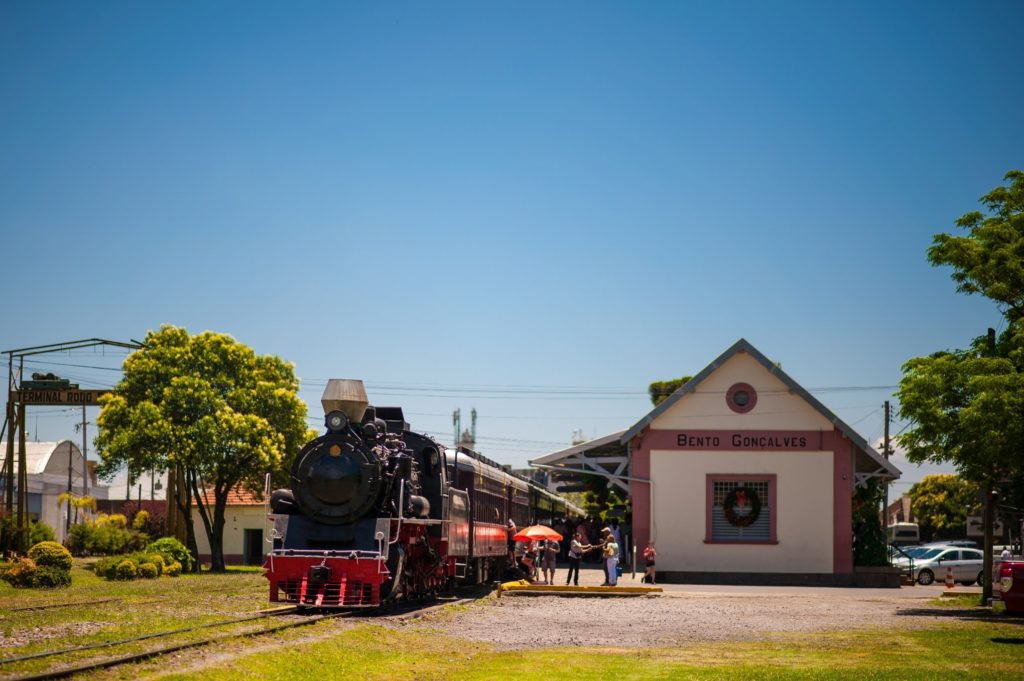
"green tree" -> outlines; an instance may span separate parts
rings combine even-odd
[[[662,381],[652,382],[648,388],[648,393],[652,403],[655,407],[659,405],[690,380],[692,376],[684,376],[679,378]]]
[[[987,491],[998,486],[1002,480],[1022,480],[1024,469],[1019,452],[1024,451],[1024,173],[1016,169],[1006,174],[1008,186],[998,187],[980,199],[989,213],[969,212],[955,222],[969,233],[963,236],[937,234],[927,255],[931,264],[951,266],[958,291],[969,294],[981,294],[996,303],[1007,324],[999,338],[992,334],[975,338],[969,349],[939,352],[930,356],[911,359],[905,365],[898,393],[901,415],[914,426],[898,438],[911,462],[952,462],[963,478],[978,483]],[[989,536],[986,530],[986,569],[990,568]],[[991,583],[983,584],[983,599],[991,595]]]
[[[179,469],[192,496],[182,499],[190,550],[197,552],[192,526],[190,501],[194,501],[209,541],[213,571],[223,571],[223,532],[228,492],[239,485],[258,492],[268,471],[280,480],[300,447],[311,435],[305,424],[306,406],[297,396],[298,384],[292,366],[275,356],[258,356],[248,347],[223,334],[205,332],[192,337],[185,329],[167,326],[147,335],[143,348],[125,359],[123,378],[109,395],[102,398],[96,443],[101,460],[100,474],[108,478],[125,465],[133,478],[151,470]]]
[[[952,474],[936,474],[923,477],[921,481],[913,485],[908,492],[911,502],[912,513],[920,527],[923,541],[961,538],[965,536],[967,515],[975,513],[978,508],[977,495],[979,488],[977,484]]]
[[[853,553],[854,566],[881,566],[888,565],[886,538],[878,511],[883,499],[883,488],[878,479],[871,479],[863,486],[855,490],[852,506]]]
[[[960,292],[983,295],[997,303],[1010,323],[1014,324],[1024,317],[1024,172],[1015,169],[1004,176],[1009,186],[998,187],[980,199],[989,211],[988,215],[975,211],[963,215],[955,223],[970,233],[966,236],[955,236],[943,233],[936,235],[927,256],[933,265],[948,265],[954,268],[952,276]]]
[[[969,349],[939,352],[927,357],[912,358],[905,364],[898,394],[901,416],[911,421],[914,426],[898,438],[911,462],[952,462],[965,479],[988,485],[1020,473],[1020,453],[1024,448],[1024,326],[1021,322],[1024,303],[1024,172],[1011,170],[1006,176],[1011,185],[997,188],[980,199],[991,213],[970,212],[956,222],[970,233],[966,236],[936,235],[927,256],[932,264],[953,266],[952,276],[960,292],[981,294],[993,300],[1003,312],[1008,325],[999,338],[977,337]]]

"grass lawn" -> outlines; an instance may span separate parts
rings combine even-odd
[[[356,679],[581,679],[763,679],[780,678],[849,679],[936,679],[951,671],[965,678],[1024,678],[1024,619],[990,615],[972,599],[939,599],[931,603],[952,615],[928,630],[908,628],[804,635],[781,635],[755,642],[706,643],[644,649],[572,648],[502,651],[489,645],[463,640],[430,627],[449,628],[463,606],[454,606],[417,626],[381,626],[371,622],[331,621],[256,639],[236,639],[216,650],[193,651],[101,674],[94,678],[255,679],[351,678]],[[0,583],[0,659],[197,625],[202,623],[250,615],[267,606],[267,584],[258,570],[239,570],[220,575],[207,574],[126,582],[107,582],[76,565],[71,588],[53,591],[19,590]],[[43,659],[0,666],[0,679],[51,669],[55,661]],[[47,610],[13,610],[21,607],[112,599],[108,601]],[[78,654],[78,661],[114,653],[91,651]],[[201,638],[217,632],[206,629],[184,638]],[[116,654],[143,649],[144,644],[117,649]]]
[[[841,679],[936,679],[951,671],[961,677],[1003,679],[1024,677],[1024,631],[1016,624],[986,623],[913,631],[866,631],[783,637],[771,641],[700,644],[671,648],[627,649],[549,649],[505,652],[440,634],[414,634],[365,624],[322,642],[283,645],[189,674],[170,674],[162,679],[294,679],[329,678],[388,679],[509,679],[524,678],[561,679]]]
[[[233,572],[215,575],[209,573],[124,582],[107,581],[76,564],[72,571],[72,584],[70,588],[50,590],[15,589],[0,581],[0,659],[190,627],[205,623],[246,616],[268,606],[266,580],[257,572]],[[46,669],[53,661],[42,660],[0,666],[0,679],[10,672],[24,673]],[[20,610],[27,607],[77,603],[72,606],[41,610]],[[120,650],[124,652],[139,649],[137,645]],[[83,660],[94,652],[76,655]],[[196,637],[209,634],[200,631]]]

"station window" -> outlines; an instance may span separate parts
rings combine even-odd
[[[709,475],[707,479],[706,522],[706,543],[777,543],[775,498],[776,479],[775,475]]]
[[[750,411],[756,406],[757,400],[757,393],[753,386],[746,383],[736,383],[729,388],[726,394],[726,400],[727,404],[731,410],[737,413],[744,414]]]

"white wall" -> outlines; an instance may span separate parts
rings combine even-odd
[[[244,529],[262,529],[264,533],[263,539],[267,540],[268,534],[266,516],[263,504],[250,506],[227,506],[225,513],[225,519],[223,548],[225,556],[244,554]],[[210,549],[205,528],[197,508],[192,507],[193,519],[199,553],[203,555],[210,555]],[[262,552],[266,553],[269,549],[269,543],[264,545]]]
[[[787,386],[747,353],[737,353],[699,384],[697,391],[682,398],[652,422],[652,429],[707,430],[823,430],[830,433],[833,429],[832,424],[800,397],[790,392]],[[745,414],[736,414],[726,405],[725,394],[732,385],[741,382],[751,385],[757,393],[757,403],[753,410]]]
[[[756,572],[779,573],[833,573],[833,461],[831,452],[729,452],[653,451],[651,457],[651,476],[655,483],[653,506],[659,570],[671,571]],[[706,544],[706,474],[776,474],[776,508],[771,510],[776,519],[778,544]]]

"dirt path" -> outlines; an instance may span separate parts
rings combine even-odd
[[[788,633],[887,627],[921,627],[933,624],[944,611],[936,609],[932,615],[926,605],[927,599],[887,598],[875,594],[858,596],[857,590],[843,590],[840,597],[823,598],[819,595],[769,594],[718,594],[675,592],[653,597],[604,599],[591,597],[515,596],[484,600],[454,616],[427,619],[407,626],[432,628],[460,638],[484,642],[506,649],[569,646],[599,646],[636,647],[670,645],[674,643],[722,640],[752,640]]]

